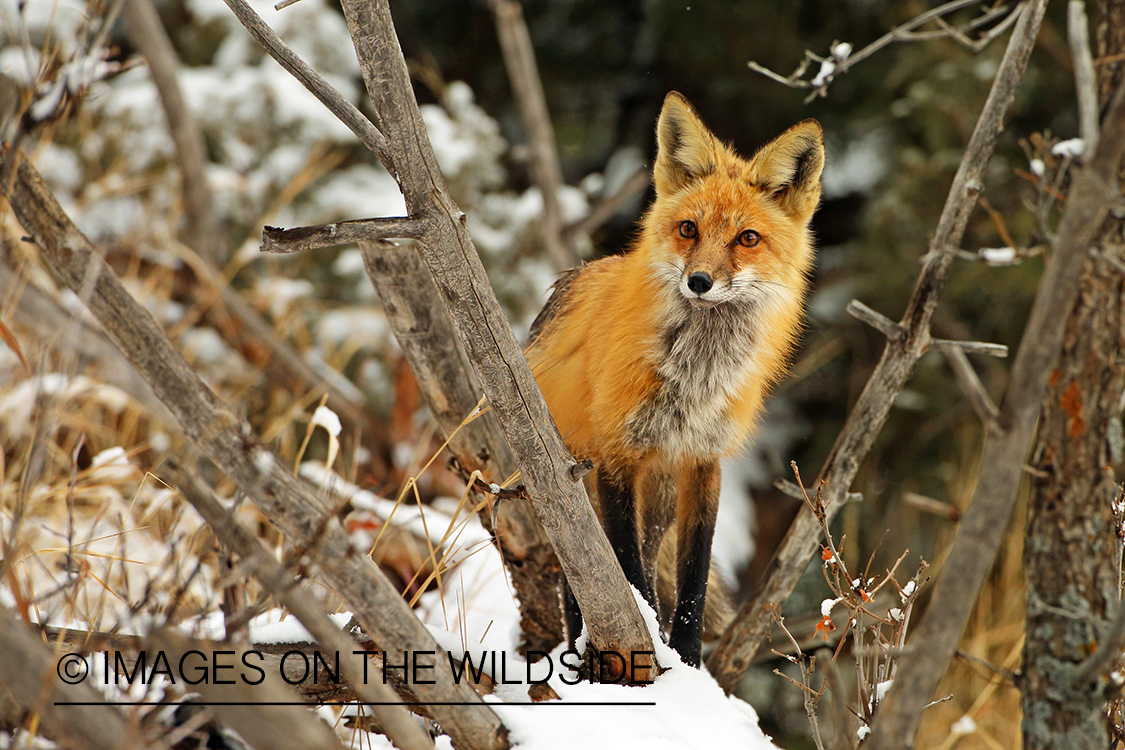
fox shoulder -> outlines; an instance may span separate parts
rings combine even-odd
[[[552,294],[530,327],[528,344],[529,348],[537,342],[544,345],[551,336],[551,330],[559,325],[565,325],[564,319],[575,316],[588,321],[592,315],[597,316],[608,298],[625,293],[621,289],[622,271],[628,265],[626,255],[615,255],[606,257],[563,272],[552,288]]]
[[[551,323],[563,314],[572,296],[575,281],[581,274],[584,268],[580,266],[562,272],[559,278],[551,287],[552,292],[544,306],[531,324],[527,346],[532,347]]]

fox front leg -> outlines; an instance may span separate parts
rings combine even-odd
[[[667,531],[674,521],[677,498],[677,477],[658,466],[651,466],[642,472],[635,483],[638,510],[640,546],[643,567],[647,582],[656,599],[660,599],[659,572],[660,549]],[[656,613],[659,620],[665,620],[661,615],[664,607],[670,607],[675,604],[661,600]]]
[[[637,512],[633,470],[610,472],[599,469],[597,473],[597,491],[599,498],[603,527],[629,583],[641,593],[655,610],[655,596],[645,574],[641,557],[637,521]]]
[[[717,460],[692,466],[681,474],[677,511],[678,539],[677,562],[677,602],[670,638],[670,646],[678,652],[685,663],[696,667],[700,665],[702,626],[710,562],[711,546],[714,533],[720,486],[720,469]]]

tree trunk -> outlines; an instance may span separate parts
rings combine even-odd
[[[1114,465],[1121,462],[1109,439],[1120,414],[1125,381],[1125,288],[1121,269],[1105,257],[1123,260],[1125,221],[1111,216],[1101,228],[1080,283],[1080,295],[1069,318],[1057,369],[1053,371],[1041,414],[1038,439],[1031,461],[1035,468],[1028,503],[1028,521],[1024,557],[1027,580],[1026,642],[1022,670],[1023,742],[1026,749],[1102,750],[1110,745],[1105,713],[1109,685],[1103,674],[1076,686],[1073,675],[1107,635],[1105,631],[1119,598],[1112,505],[1116,492]],[[1097,9],[1097,58],[1120,54],[1125,48],[1125,0],[1100,0]],[[1099,65],[1099,97],[1103,106],[1125,67],[1120,63]]]

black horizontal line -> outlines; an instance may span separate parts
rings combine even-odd
[[[323,706],[343,706],[354,705],[377,706],[395,706],[399,705],[420,707],[433,706],[542,706],[549,705],[572,706],[655,706],[656,702],[632,702],[628,701],[612,702],[548,701],[524,703],[442,702],[372,702],[350,701],[348,702],[330,702],[315,704]],[[191,705],[202,706],[309,706],[314,704],[303,701],[283,702],[191,701]],[[109,705],[132,706],[156,706],[175,705],[161,702],[143,702],[106,701],[78,702],[62,701],[52,703],[56,706],[100,706]]]

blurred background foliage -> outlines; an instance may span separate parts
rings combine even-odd
[[[744,596],[798,506],[771,486],[796,459],[809,483],[830,450],[850,407],[882,352],[883,338],[843,312],[852,297],[897,320],[901,315],[952,178],[987,93],[1007,34],[977,54],[951,39],[891,45],[834,80],[825,97],[812,99],[749,70],[750,59],[787,76],[808,49],[824,55],[837,40],[859,48],[936,4],[917,0],[620,0],[526,0],[523,5],[556,134],[565,183],[564,213],[576,219],[653,157],[655,117],[668,90],[683,92],[715,133],[746,155],[800,119],[817,118],[826,130],[825,200],[814,221],[820,247],[808,324],[790,379],[780,385],[758,444],[748,449],[758,468],[733,475],[752,487],[757,529],[757,557],[737,570]],[[375,302],[354,248],[280,259],[256,257],[257,231],[262,223],[290,226],[398,212],[394,184],[341,128],[274,76],[275,66],[245,36],[220,0],[160,0],[157,5],[186,68],[181,81],[206,134],[219,211],[233,252],[227,275],[290,337],[348,375],[391,431],[381,463],[348,452],[351,476],[376,489],[394,487],[412,464],[409,448],[426,440],[385,321],[355,309]],[[391,8],[438,153],[518,334],[524,333],[553,280],[534,230],[538,204],[531,182],[524,136],[486,0],[395,0]],[[924,357],[856,480],[864,502],[848,505],[838,522],[851,568],[874,556],[873,572],[888,566],[904,549],[938,563],[952,524],[902,501],[911,492],[963,508],[971,495],[982,436],[980,424],[938,353]],[[160,243],[177,234],[176,186],[169,140],[141,126],[163,118],[142,67],[91,88],[88,101],[42,138],[36,162],[86,231],[112,249],[160,265]],[[1024,248],[1043,242],[1025,142],[1037,132],[1048,140],[1078,135],[1063,2],[1052,5],[981,192],[1000,220],[978,206],[971,218],[963,250],[1006,245],[1000,225]],[[1018,345],[1043,262],[1036,257],[1008,267],[958,259],[935,318],[934,335]],[[955,702],[934,708],[919,747],[976,747],[975,734],[949,735],[949,726],[966,712],[993,735],[979,747],[1007,746],[1019,724],[1016,691],[979,669],[954,665]],[[251,421],[291,455],[305,430],[276,426],[293,408],[207,335],[186,325],[176,330],[203,373],[243,407]],[[306,0],[267,18],[302,55],[363,108],[361,85],[338,7],[320,0]],[[965,648],[978,657],[1009,667],[1023,609],[1018,565],[1002,563],[978,608]],[[764,672],[748,689],[768,729],[786,747],[805,747],[809,740],[798,691]],[[587,259],[623,251],[650,192],[625,206],[582,245]],[[198,301],[171,280],[167,289],[137,283],[137,293],[173,327]],[[816,611],[826,591],[816,565],[785,612]],[[973,358],[991,394],[1003,392],[1007,362]],[[0,69],[17,77],[26,48],[13,36],[0,45]],[[3,0],[9,33],[13,19],[48,3]],[[127,37],[116,27],[112,39],[119,61],[134,54]],[[57,25],[81,2],[64,2],[44,26]],[[55,32],[63,52],[81,23]],[[421,489],[438,495],[451,480],[439,479]],[[979,11],[970,7],[950,20],[966,20]],[[1018,548],[1009,547],[1003,559],[1018,561]]]

